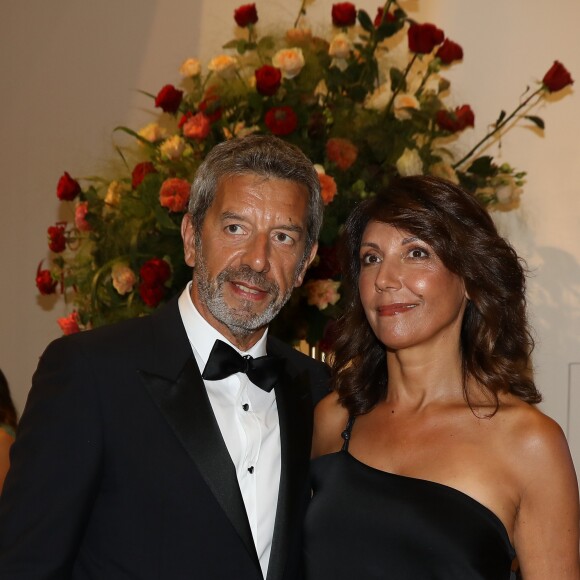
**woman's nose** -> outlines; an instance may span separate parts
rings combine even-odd
[[[377,276],[375,280],[375,290],[378,292],[382,292],[390,289],[394,290],[402,288],[402,271],[400,261],[394,260],[384,260],[381,265],[377,273]]]

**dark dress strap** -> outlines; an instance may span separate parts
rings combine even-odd
[[[349,442],[350,442],[352,428],[355,420],[355,416],[349,416],[349,418],[345,427],[345,428],[341,434],[341,437],[345,440],[342,447],[342,451],[348,451]]]

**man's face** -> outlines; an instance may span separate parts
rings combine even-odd
[[[288,299],[293,289],[301,284],[306,270],[316,253],[316,247],[304,257],[308,206],[308,192],[303,186],[287,180],[269,179],[253,174],[228,177],[220,181],[214,201],[206,215],[199,236],[193,229],[190,219],[186,215],[182,227],[186,263],[193,267],[192,299],[197,309],[208,322],[235,344],[245,350],[255,343]]]

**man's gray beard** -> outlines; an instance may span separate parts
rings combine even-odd
[[[289,299],[304,263],[305,257],[297,267],[291,287],[281,297],[279,285],[275,282],[268,280],[265,275],[255,271],[246,265],[236,268],[229,267],[220,272],[216,278],[211,280],[208,273],[205,261],[202,256],[201,244],[196,243],[196,262],[193,274],[194,282],[197,286],[200,299],[215,319],[226,326],[236,338],[245,338],[257,330],[266,326],[272,321]],[[224,284],[234,280],[238,282],[244,282],[251,286],[255,286],[268,293],[272,299],[262,313],[255,313],[251,310],[256,303],[251,300],[243,301],[240,307],[235,309],[227,305],[223,296],[223,290]]]

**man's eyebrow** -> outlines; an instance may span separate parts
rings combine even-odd
[[[228,211],[224,211],[221,215],[221,220],[236,220],[242,222],[246,222],[249,220],[242,215],[234,212]],[[295,232],[301,234],[304,232],[304,227],[294,224],[280,224],[271,229],[279,229],[291,232]]]

